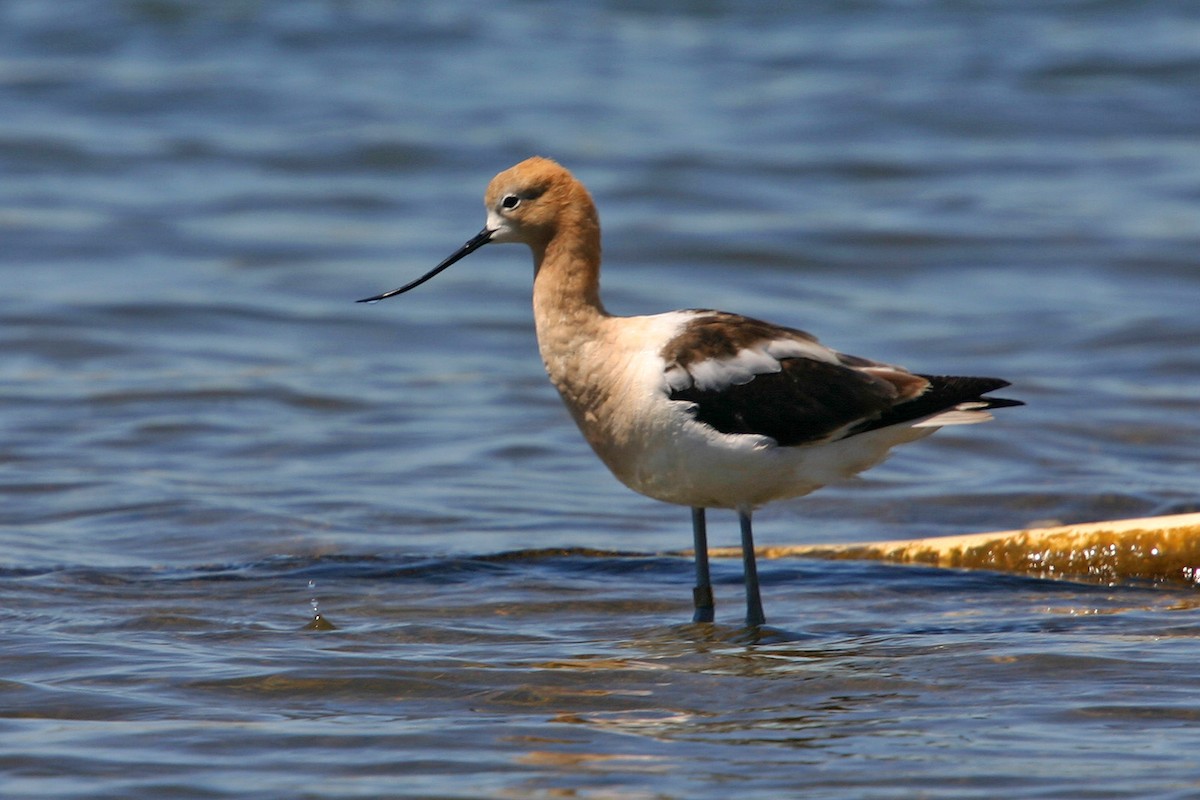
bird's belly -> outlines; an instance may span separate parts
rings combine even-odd
[[[892,446],[923,437],[935,429],[884,429],[830,443],[780,447],[769,437],[739,434],[725,434],[692,419],[685,403],[664,400],[652,409],[643,409],[637,429],[618,437],[595,436],[583,431],[600,457],[619,480],[635,491],[661,501],[696,507],[727,508],[754,508],[768,502],[805,495],[825,485],[845,479],[881,462]]]

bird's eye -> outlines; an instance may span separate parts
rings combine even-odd
[[[504,197],[501,202],[501,205],[504,209],[509,210],[516,208],[521,202],[521,198],[514,194],[509,194]]]

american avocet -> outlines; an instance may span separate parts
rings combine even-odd
[[[598,296],[602,236],[594,203],[585,187],[557,162],[535,156],[496,175],[485,192],[486,227],[428,273],[399,288],[359,302],[373,302],[412,290],[487,243],[523,243],[531,247],[534,264],[533,305],[538,344],[547,372],[587,441],[615,476],[629,488],[655,499],[691,507],[695,550],[694,621],[712,621],[714,607],[709,575],[705,508],[736,509],[740,521],[748,627],[764,624],[751,525],[752,510],[770,501],[800,496],[878,464],[893,446],[921,438],[941,426],[987,421],[987,409],[1022,404],[982,395],[1009,384],[1000,379],[917,375],[892,365],[838,353],[802,331],[720,311],[688,310],[632,318],[609,315]]]

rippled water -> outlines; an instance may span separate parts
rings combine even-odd
[[[529,311],[530,259],[520,248],[487,248],[414,295],[368,308],[352,302],[420,274],[480,228],[482,189],[493,173],[535,152],[559,158],[593,189],[605,226],[605,302],[619,314],[718,306],[809,329],[837,348],[924,370],[1006,376],[1027,405],[986,426],[941,432],[850,484],[760,512],[755,529],[764,545],[898,538],[1196,510],[1200,417],[1200,16],[1191,3],[665,3],[77,2],[0,4],[0,619],[0,794],[7,798],[314,797],[1200,797],[1197,596],[1187,589],[1139,585],[1093,586],[994,574],[787,559],[760,564],[770,628],[756,636],[739,627],[740,565],[717,561],[718,625],[689,625],[691,564],[669,553],[690,544],[688,512],[629,494],[589,454],[540,370]],[[733,518],[711,514],[714,545],[737,540]],[[316,608],[335,630],[307,630]]]

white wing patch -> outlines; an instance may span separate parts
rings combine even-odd
[[[730,386],[747,384],[758,374],[779,372],[782,368],[778,360],[762,350],[748,348],[740,351],[733,357],[724,359],[712,358],[692,364],[690,371],[694,387],[702,391],[719,391]]]
[[[839,363],[839,357],[835,351],[816,342],[789,338],[773,340],[765,343],[763,347],[766,353],[777,359],[793,357],[806,358],[829,363]]]
[[[780,360],[786,358],[805,358],[832,363],[838,363],[837,353],[817,343],[792,339],[777,339],[763,342],[740,350],[732,357],[715,357],[692,362],[687,369],[675,364],[664,372],[668,386],[673,391],[682,390],[693,387],[701,391],[720,391],[728,387],[749,383],[756,375],[781,372]]]

